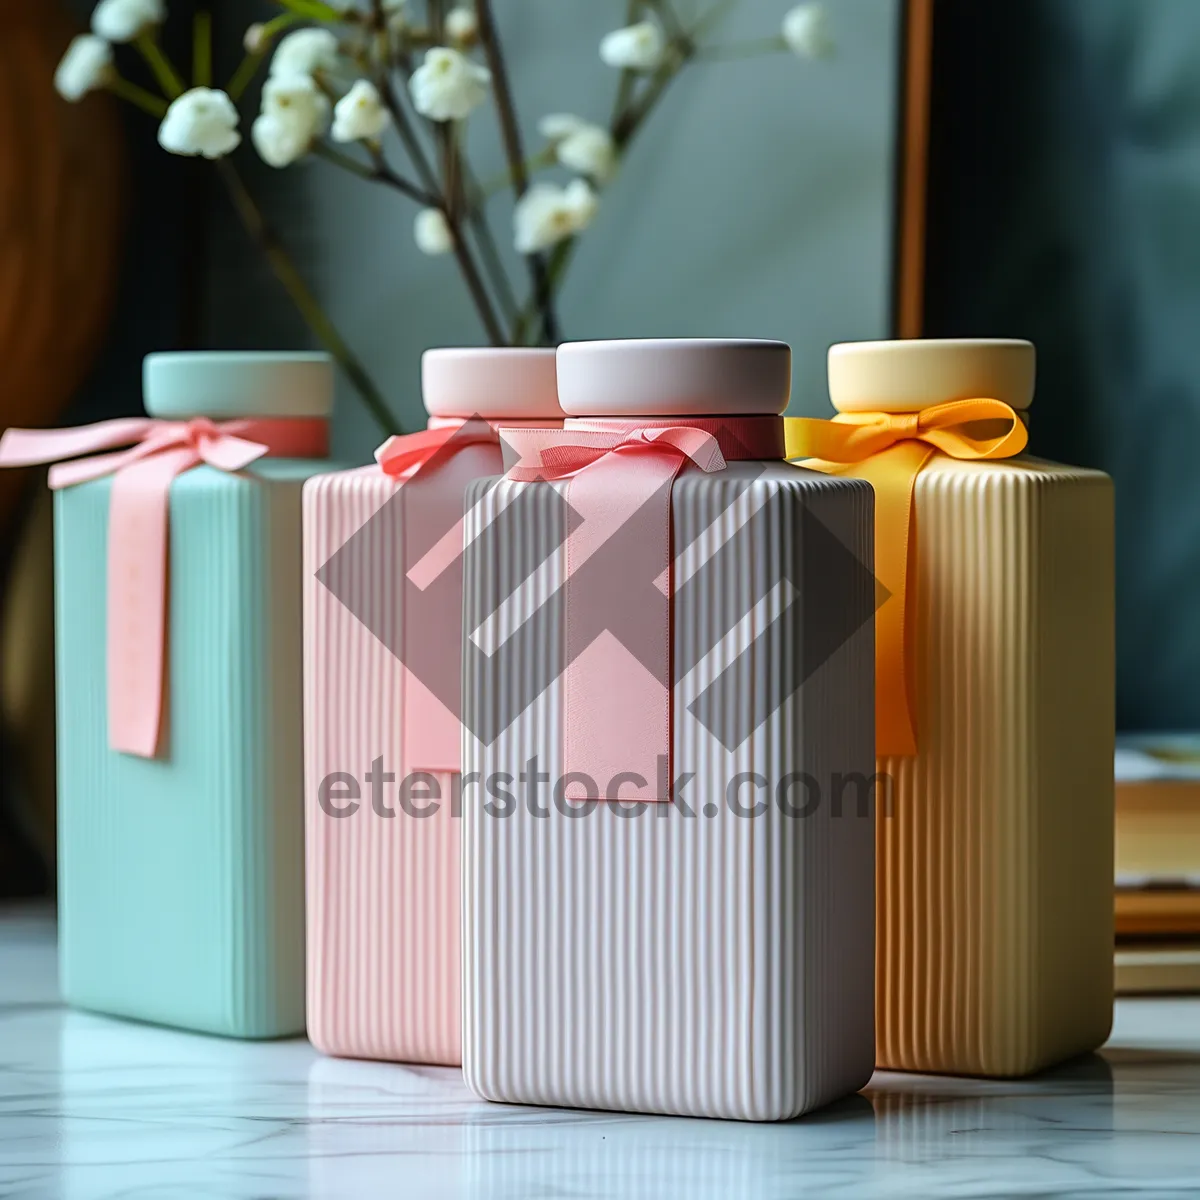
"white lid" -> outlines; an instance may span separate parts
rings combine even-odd
[[[274,352],[164,352],[149,354],[144,360],[143,375],[144,404],[148,415],[168,419],[184,419],[203,416],[219,420],[249,417],[276,418],[324,418],[332,412],[334,385],[333,361],[324,353]]]
[[[575,342],[559,346],[557,365],[559,394],[563,409],[572,416],[612,417],[699,416],[751,414],[779,415],[788,405],[791,383],[791,348],[784,342],[761,340],[711,339],[649,339]]]
[[[538,348],[441,348],[426,350],[421,358],[423,404],[430,416],[463,419],[478,416],[493,420],[538,420],[561,421],[564,413],[558,404],[554,349]]]
[[[914,339],[844,343],[832,346],[828,353],[829,390],[833,406],[840,412],[879,411],[897,413],[916,412],[935,404],[965,399],[988,398],[1003,401],[1016,410],[1028,409],[1033,399],[1037,355],[1032,342],[1016,339]]]

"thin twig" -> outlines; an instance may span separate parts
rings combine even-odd
[[[195,87],[210,87],[212,83],[213,50],[212,45],[212,14],[205,10],[195,12],[193,24],[193,58],[192,81]]]
[[[471,174],[469,167],[464,159],[464,185],[467,190],[466,216],[480,249],[480,256],[491,287],[497,298],[505,320],[512,326],[517,320],[521,310],[506,271],[490,226],[486,218],[481,185]]]
[[[400,431],[386,404],[361,362],[350,348],[311,292],[273,231],[230,160],[226,157],[216,163],[219,174],[244,225],[258,245],[311,331],[328,350],[354,385],[370,412],[385,434],[394,434]]]
[[[105,86],[115,95],[131,103],[151,116],[161,119],[167,111],[167,103],[162,98],[132,82],[114,74],[107,81]]]
[[[135,40],[136,47],[151,70],[160,86],[169,99],[174,99],[185,91],[183,82],[160,47],[153,32],[142,32]]]
[[[694,57],[701,61],[728,61],[760,56],[787,50],[788,46],[781,34],[773,37],[762,38],[722,45],[697,46]]]
[[[380,80],[380,90],[397,132],[415,169],[426,189],[432,194],[440,193],[439,183],[421,146],[419,138],[410,120],[391,79],[385,77]]]
[[[489,0],[475,0],[480,40],[491,72],[497,115],[515,193],[518,199],[529,189],[523,148],[505,61]],[[545,263],[541,254],[531,254],[527,258],[536,304],[541,314],[543,339],[555,345],[561,338]],[[513,340],[518,343],[523,340],[522,322],[519,317],[513,331]]]
[[[371,164],[362,162],[324,142],[316,142],[312,147],[312,153],[338,167],[369,181],[380,182],[395,189],[423,206],[438,205],[438,201],[409,180],[394,171],[377,148],[370,148],[373,156]]]

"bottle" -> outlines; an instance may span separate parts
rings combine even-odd
[[[8,431],[0,455],[5,463],[57,460],[125,445],[131,449],[53,466],[58,724],[60,970],[64,999],[76,1007],[203,1032],[250,1038],[297,1034],[304,1028],[300,547],[301,484],[324,468],[333,388],[331,363],[324,355],[247,353],[150,354],[144,368],[144,401],[149,415],[63,431]]]
[[[1103,473],[1044,462],[1023,453],[1035,375],[1035,351],[1029,342],[1003,340],[911,341],[834,345],[829,354],[830,392],[839,422],[819,422],[870,440],[824,468],[870,479],[877,488],[877,571],[890,596],[878,611],[880,772],[891,782],[891,798],[878,823],[877,1032],[881,1068],[1019,1077],[1100,1046],[1110,1033],[1113,985],[1114,593],[1112,485]],[[823,443],[808,449],[829,461],[839,448]]]
[[[856,1091],[873,1068],[873,670],[870,488],[784,464],[781,417],[790,392],[790,349],[777,341],[649,340],[577,343],[560,346],[557,366],[565,429],[545,434],[506,430],[508,473],[468,489],[464,591],[464,773],[473,785],[463,796],[464,1076],[474,1093],[497,1101],[757,1120],[786,1119]]]
[[[499,422],[561,427],[552,349],[435,349],[422,356],[422,387],[430,429],[386,442],[372,466],[315,477],[304,492],[308,994],[310,1039],[325,1054],[456,1066],[461,1061],[459,894],[461,739],[459,718],[462,659],[462,519],[465,488],[470,481],[502,470]]]

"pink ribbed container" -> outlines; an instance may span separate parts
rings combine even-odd
[[[437,618],[417,628],[405,625],[402,573],[414,565],[405,556],[405,537],[436,542],[470,481],[503,472],[500,446],[477,442],[423,467],[419,485],[398,484],[376,465],[325,475],[304,490],[304,603],[307,998],[308,1033],[316,1048],[330,1055],[457,1066],[461,1061],[460,910],[460,823],[453,807],[460,752],[457,721],[422,679],[402,666],[403,648],[415,638],[441,641],[448,680],[461,674],[461,561],[457,597],[448,596]],[[477,415],[494,424],[559,424],[554,352],[549,350],[432,350],[422,358],[423,393],[432,428]],[[435,812],[415,815],[429,803],[414,792],[407,808],[400,803],[401,781],[417,770],[430,772],[442,799]],[[334,589],[318,578],[337,555]],[[410,490],[403,504],[392,503],[403,488]]]

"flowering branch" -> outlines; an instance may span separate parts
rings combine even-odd
[[[279,170],[313,156],[362,180],[382,184],[416,207],[412,231],[419,250],[431,255],[452,255],[489,341],[497,345],[560,340],[556,302],[581,233],[588,228],[630,145],[679,73],[695,60],[740,57],[786,49],[803,58],[820,58],[830,47],[820,6],[802,2],[786,13],[776,36],[717,46],[706,39],[739,0],[710,0],[697,20],[683,21],[673,0],[625,0],[626,24],[600,40],[599,58],[618,73],[611,115],[605,125],[565,112],[547,114],[536,125],[543,144],[528,152],[491,0],[424,0],[422,22],[411,0],[276,0],[280,13],[246,30],[244,57],[224,90],[212,87],[211,21],[204,11],[194,21],[190,88],[180,77],[157,41],[168,0],[97,0],[90,33],[74,40],[55,73],[56,87],[70,101],[105,87],[159,119],[158,142],[171,153],[213,159],[237,211],[313,333],[331,350],[383,428],[393,428],[381,395],[301,278],[228,158],[243,141],[237,102],[267,62],[259,111],[248,132],[260,159]],[[508,168],[499,179],[480,184],[464,148],[469,114],[491,99]],[[509,187],[515,200],[512,243],[528,277],[527,299],[520,303],[488,217],[488,200]],[[112,47],[126,43],[135,46],[160,95],[117,74]],[[542,172],[562,168],[571,174],[565,184],[550,181]],[[389,156],[389,143],[402,151],[404,159]]]

